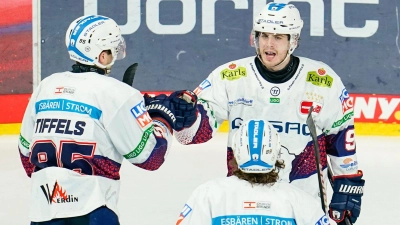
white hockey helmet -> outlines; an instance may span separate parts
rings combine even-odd
[[[279,135],[274,127],[269,122],[262,120],[250,120],[241,124],[238,130],[234,133],[232,141],[233,145],[232,146],[235,158],[238,164],[238,168],[245,173],[267,173],[273,170],[278,159],[281,147]]]
[[[301,19],[299,10],[292,4],[278,3],[271,2],[266,5],[255,18],[253,25],[252,33],[254,45],[258,54],[259,45],[258,43],[258,39],[256,36],[256,32],[265,32],[277,34],[290,34],[290,47],[288,51],[288,55],[292,54],[298,45],[298,42],[303,24],[303,20]]]
[[[126,55],[125,51],[126,47],[125,42],[118,25],[114,20],[105,16],[97,15],[87,15],[78,18],[71,23],[66,33],[65,41],[71,59],[85,65],[94,65],[100,68],[110,68],[114,64],[115,60],[123,59]],[[105,50],[111,50],[113,58],[112,62],[106,66],[99,63],[98,58],[100,53]]]

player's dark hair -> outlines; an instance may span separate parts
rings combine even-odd
[[[268,173],[246,173],[242,171],[238,168],[238,165],[236,159],[234,158],[230,163],[234,170],[233,175],[239,178],[240,179],[245,180],[252,184],[252,185],[257,184],[274,184],[279,178],[278,174],[280,170],[284,168],[285,166],[284,162],[280,160],[277,160],[275,164],[275,169]]]

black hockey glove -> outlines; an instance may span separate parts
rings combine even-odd
[[[174,105],[171,102],[167,95],[163,94],[153,97],[152,97],[145,93],[144,97],[145,105],[147,110],[149,114],[152,119],[159,117],[163,118],[167,124],[166,125],[173,129],[175,128],[176,120],[174,109]]]
[[[176,91],[170,94],[169,98],[170,102],[174,105],[174,109],[175,113],[176,121],[174,128],[174,130],[179,131],[185,128],[191,127],[193,125],[197,118],[197,95],[191,91],[187,90],[179,90],[181,91]]]
[[[331,202],[329,206],[329,215],[334,221],[338,223],[342,222],[347,214],[352,223],[355,223],[360,214],[361,206],[361,198],[363,195],[364,183],[366,182],[362,179],[363,173],[359,169],[358,174],[352,175],[338,176],[334,177],[333,194]]]

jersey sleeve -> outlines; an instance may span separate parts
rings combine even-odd
[[[194,144],[206,142],[211,139],[213,135],[218,129],[222,122],[228,119],[228,98],[225,89],[225,84],[220,77],[220,66],[210,74],[194,91],[198,96],[197,109],[198,114],[196,122],[191,127],[175,133],[175,135],[178,141],[182,144]]]
[[[307,224],[316,225],[330,225],[329,220],[324,213],[322,209],[321,203],[317,201],[317,200],[307,193],[296,188],[295,196],[296,194],[296,201],[294,202],[293,209],[297,225],[309,225]]]
[[[184,206],[177,220],[176,225],[201,225],[212,224],[212,218],[210,206],[207,196],[208,188],[203,184],[196,189],[192,194],[189,199]]]
[[[35,115],[36,115],[35,106],[37,95],[41,87],[40,83],[37,88],[32,94],[29,101],[25,111],[21,125],[20,133],[19,137],[18,146],[21,162],[27,174],[30,178],[35,166],[30,162],[30,146],[32,142],[33,136],[35,129]]]
[[[317,124],[321,124],[320,127],[324,133],[326,138],[326,151],[329,156],[333,171],[335,175],[344,175],[357,173],[358,167],[356,152],[356,147],[354,127],[354,120],[353,101],[343,84],[340,78],[335,73],[333,84],[322,109],[320,115],[324,115],[318,118]]]
[[[113,144],[118,152],[131,163],[144,169],[149,170],[157,170],[163,163],[169,147],[170,147],[172,139],[172,135],[163,121],[153,120],[149,115],[145,107],[143,97],[138,91],[134,90],[122,104],[111,118],[105,125],[105,127]]]

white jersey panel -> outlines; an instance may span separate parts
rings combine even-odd
[[[144,106],[144,99],[139,91],[111,77],[103,76],[93,72],[83,73],[62,72],[51,75],[42,81],[32,95],[23,119],[21,130],[19,146],[22,155],[30,160],[22,159],[24,164],[32,163],[45,168],[38,171],[33,166],[32,171],[32,190],[33,196],[31,206],[32,211],[31,218],[35,221],[44,221],[53,218],[70,217],[83,215],[103,205],[117,212],[116,206],[119,190],[119,169],[124,157],[130,162],[138,164],[145,162],[151,154],[158,140],[153,132],[155,124],[148,114]],[[50,203],[45,207],[45,193],[41,187],[48,185],[52,191],[57,183],[68,192],[81,196],[79,201],[63,203],[59,205]],[[166,129],[160,133],[165,139],[166,146],[171,138],[170,132]],[[86,190],[78,190],[80,186]]]
[[[266,185],[251,185],[249,182],[239,179],[235,176],[212,180],[198,187],[192,194],[182,210],[178,219],[177,225],[205,225],[209,224],[216,225],[241,224],[252,225],[284,224],[291,225],[300,225],[329,224],[329,220],[325,216],[319,203],[308,194],[287,183],[277,183],[272,186]]]
[[[252,56],[227,63],[215,69],[199,86],[195,91],[198,95],[200,104],[206,109],[210,124],[214,132],[219,128],[213,124],[226,120],[229,124],[228,148],[230,148],[233,131],[239,127],[242,121],[252,119],[266,119],[276,128],[280,135],[282,146],[282,153],[281,158],[285,160],[286,167],[280,174],[281,179],[295,183],[300,182],[299,186],[318,199],[318,182],[315,173],[315,162],[312,145],[312,140],[306,121],[308,110],[313,106],[314,110],[312,115],[316,123],[317,134],[320,138],[321,158],[323,166],[327,165],[327,153],[336,156],[331,158],[332,167],[336,175],[356,173],[358,169],[355,151],[355,144],[353,122],[353,106],[348,94],[339,76],[327,65],[321,62],[299,56],[299,65],[293,77],[284,83],[272,83],[265,80],[260,74],[255,64],[255,57]],[[208,131],[203,130],[198,132],[190,132],[197,135]],[[346,132],[339,133],[342,129]],[[200,142],[192,142],[196,144]]]

